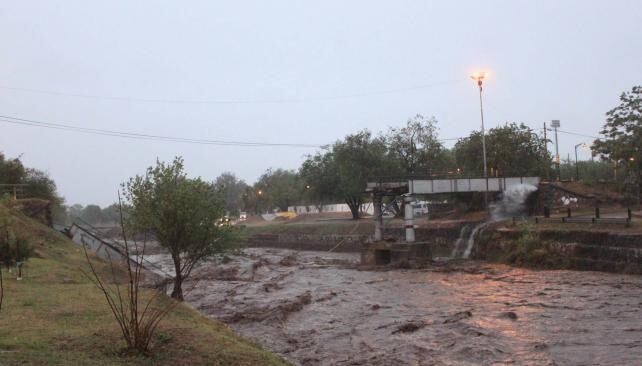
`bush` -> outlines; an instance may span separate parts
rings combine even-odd
[[[547,243],[542,241],[538,233],[530,223],[525,221],[519,224],[520,234],[515,240],[513,249],[508,252],[503,259],[503,262],[520,266],[540,268],[564,268],[568,266],[567,259],[561,257],[556,253],[550,251]]]
[[[21,269],[25,261],[33,255],[33,249],[26,238],[13,236],[8,228],[5,227],[4,232],[0,234],[0,264],[10,269],[13,265],[17,265],[18,269],[18,279],[21,279]]]

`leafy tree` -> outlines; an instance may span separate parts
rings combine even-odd
[[[360,208],[364,201],[363,195],[368,178],[387,175],[396,175],[399,171],[398,167],[390,157],[384,137],[373,137],[371,132],[366,129],[357,133],[346,136],[344,140],[335,142],[330,153],[334,161],[334,168],[338,176],[336,190],[349,206],[354,220],[358,219]]]
[[[0,152],[0,184],[18,184],[22,183],[25,176],[26,172],[25,168],[19,159],[20,158],[7,159],[4,154]]]
[[[118,223],[120,220],[120,212],[118,204],[114,203],[109,206],[106,207],[101,210],[101,215],[102,219],[106,222],[114,223]]]
[[[225,205],[227,212],[233,215],[237,215],[244,209],[243,196],[248,186],[243,180],[239,179],[231,172],[225,172],[216,178],[214,183],[215,187],[223,193],[225,200]]]
[[[98,205],[90,204],[85,207],[82,211],[80,218],[84,221],[91,224],[95,224],[99,223],[103,221],[102,210]]]
[[[299,174],[305,184],[305,188],[303,197],[306,202],[314,204],[320,211],[324,204],[329,204],[343,199],[337,189],[339,182],[339,178],[334,159],[334,155],[330,153],[318,154],[308,156],[299,169]]]
[[[503,126],[490,129],[486,137],[488,175],[516,176],[543,175],[545,167],[550,165],[551,161],[549,153],[544,154],[544,139],[536,134],[532,129],[523,124],[510,123]],[[466,174],[470,176],[483,176],[483,156],[481,136],[481,132],[474,131],[467,137],[459,140],[453,148],[457,166]]]
[[[25,176],[23,178],[22,182],[27,185],[25,188],[25,193],[27,197],[34,198],[39,198],[48,200],[57,205],[62,204],[63,200],[57,195],[55,182],[44,172],[35,169],[27,168]]]
[[[409,118],[405,126],[401,128],[390,127],[385,139],[392,156],[403,170],[405,174],[413,175],[420,174],[427,174],[434,171],[438,171],[447,167],[445,148],[438,139],[437,128],[436,126],[437,122],[435,118],[426,119],[423,115],[417,114],[414,118]]]
[[[301,199],[302,185],[298,175],[295,171],[280,169],[273,170],[269,168],[259,179],[255,184],[255,191],[261,193],[258,203],[261,209],[268,209],[277,208],[281,211],[287,211],[288,207],[299,203]]]
[[[188,178],[184,172],[183,158],[176,157],[171,163],[157,161],[156,167],[148,167],[145,175],[132,177],[124,186],[124,194],[128,207],[127,226],[138,232],[151,232],[162,246],[168,250],[172,258],[175,270],[174,285],[171,297],[183,301],[182,283],[189,277],[196,264],[207,259],[220,254],[231,248],[237,232],[235,228],[221,223],[225,210],[225,203],[220,193],[213,185],[198,178],[194,179]]]
[[[35,169],[25,167],[19,159],[20,158],[7,159],[4,154],[0,153],[0,184],[25,184],[24,193],[28,198],[38,198],[51,201],[55,205],[60,205],[64,201],[56,194],[56,184],[45,172]]]
[[[593,148],[596,153],[600,154],[603,159],[607,159],[612,161],[619,167],[623,167],[628,176],[626,181],[636,186],[637,196],[637,202],[639,205],[639,191],[642,184],[641,174],[642,168],[642,86],[634,86],[631,91],[622,93],[620,97],[620,105],[614,108],[606,113],[607,119],[600,133],[605,137],[594,142]]]

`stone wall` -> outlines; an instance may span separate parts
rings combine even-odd
[[[544,230],[539,231],[537,243],[532,250],[534,263],[524,263],[529,264],[571,269],[634,273],[642,273],[642,235],[625,234],[576,230],[557,231],[553,230]],[[473,254],[473,258],[495,261],[503,261],[516,251],[523,250],[518,246],[525,245],[519,241],[520,234],[518,230],[499,229],[486,231],[477,241]]]
[[[263,233],[254,235],[249,238],[245,241],[244,245],[248,247],[268,247],[292,249],[298,250],[325,251],[333,249],[338,252],[360,252],[364,243],[370,243],[372,235],[330,235],[287,233]],[[434,252],[438,254],[449,249],[454,241],[458,238],[460,228],[457,226],[446,228],[419,228],[415,230],[416,241],[431,243]],[[404,238],[404,232],[399,228],[385,228],[383,231],[383,236],[386,242],[402,242]]]

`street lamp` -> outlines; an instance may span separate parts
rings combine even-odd
[[[576,177],[576,181],[579,181],[579,173],[578,160],[578,156],[577,151],[578,147],[587,147],[587,144],[585,143],[580,143],[576,145],[575,146],[575,159]]]
[[[482,95],[483,85],[483,81],[487,74],[484,72],[479,73],[475,73],[470,77],[476,81],[479,88],[480,109],[481,121],[482,146],[483,154],[483,175],[486,181],[486,188],[484,197],[486,209],[488,206],[488,190],[487,159],[486,155],[485,132],[484,122],[483,107]]]

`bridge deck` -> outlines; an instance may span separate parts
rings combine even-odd
[[[482,192],[486,191],[495,192],[502,191],[512,186],[523,184],[538,185],[540,181],[539,177],[492,177],[487,178],[463,178],[441,179],[415,179],[401,180],[393,182],[383,182],[371,181],[367,183],[366,192],[377,193],[381,193],[393,191],[399,193],[424,194],[454,193],[461,192]]]

